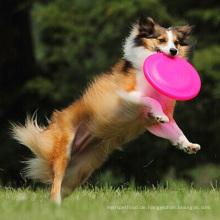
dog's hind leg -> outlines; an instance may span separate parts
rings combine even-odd
[[[66,168],[64,177],[62,182],[61,193],[61,197],[64,198],[70,194],[74,189],[78,187],[85,182],[94,170],[99,164],[101,160],[101,158],[96,159],[96,154],[98,150],[96,147],[97,145],[97,140],[93,137],[92,136],[90,131],[89,130],[87,123],[81,122],[76,129],[74,138],[70,146],[70,157]]]
[[[67,163],[67,159],[66,157],[62,155],[55,160],[54,159],[53,168],[53,173],[54,177],[53,178],[53,182],[51,192],[51,199],[57,203],[58,204],[62,203],[61,202],[61,186],[65,172]]]
[[[107,157],[109,152],[105,149],[105,146],[101,146],[97,144],[90,144],[92,145],[87,145],[88,148],[81,152],[80,154],[74,155],[72,157],[68,164],[64,178],[62,182],[61,193],[62,199],[66,197],[75,189],[84,183],[85,183],[92,173],[92,172],[103,164]]]
[[[66,172],[65,176],[62,183],[61,192],[61,196],[63,200],[66,197],[73,191],[78,187],[84,183],[89,177],[93,171],[94,170],[89,168],[91,167],[86,166],[86,163],[90,162],[85,159],[86,160],[78,163],[79,164],[75,164],[72,166],[68,166]]]

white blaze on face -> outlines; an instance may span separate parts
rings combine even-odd
[[[176,55],[178,54],[178,51],[174,44],[173,39],[173,34],[171,30],[167,30],[169,31],[166,31],[168,40],[165,46],[161,46],[160,49],[162,52],[169,56],[171,55],[170,50],[172,48],[177,50],[177,54]]]

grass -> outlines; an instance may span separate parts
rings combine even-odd
[[[0,220],[41,220],[80,219],[98,220],[101,219],[124,219],[129,220],[140,219],[152,219],[154,220],[161,219],[165,220],[176,219],[180,220],[185,219],[195,220],[210,219],[219,219],[220,215],[220,210],[219,206],[220,202],[219,191],[214,188],[210,190],[195,189],[184,186],[175,186],[165,188],[161,187],[150,189],[136,190],[132,187],[127,189],[113,189],[109,187],[90,189],[79,189],[72,193],[72,195],[65,199],[62,204],[58,206],[49,200],[49,190],[43,189],[38,189],[35,191],[28,189],[17,189],[0,187]]]

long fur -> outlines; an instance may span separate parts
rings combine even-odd
[[[177,48],[181,57],[188,59],[191,49],[184,38],[188,36],[192,28],[187,26],[166,29],[158,25],[150,18],[141,18],[138,24],[134,25],[130,34],[124,44],[124,59],[120,60],[110,71],[99,76],[93,81],[80,99],[62,111],[55,111],[50,119],[48,127],[38,126],[36,118],[28,116],[24,125],[12,124],[12,136],[20,143],[28,147],[36,156],[27,162],[26,175],[31,178],[38,179],[44,182],[48,182],[53,183],[51,193],[51,197],[59,203],[61,200],[61,196],[64,197],[81,184],[88,178],[95,169],[101,166],[111,152],[115,149],[119,149],[123,144],[136,138],[141,134],[149,127],[156,123],[155,119],[143,104],[141,94],[146,97],[150,97],[159,101],[163,111],[167,116],[162,116],[162,120],[168,121],[168,117],[172,121],[172,117],[175,104],[175,101],[162,95],[151,87],[143,76],[142,67],[145,58],[150,55],[159,51],[162,52],[165,47],[167,51],[167,44],[163,43],[159,43],[158,38],[166,38],[168,33],[180,42]],[[175,47],[173,41],[169,41],[169,46]]]

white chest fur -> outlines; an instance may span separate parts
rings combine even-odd
[[[165,96],[161,93],[155,89],[153,87],[147,80],[144,75],[143,71],[137,70],[136,71],[136,85],[135,90],[139,92],[144,96],[150,97],[156,99],[160,103],[162,104],[167,102],[167,101],[171,99]]]

